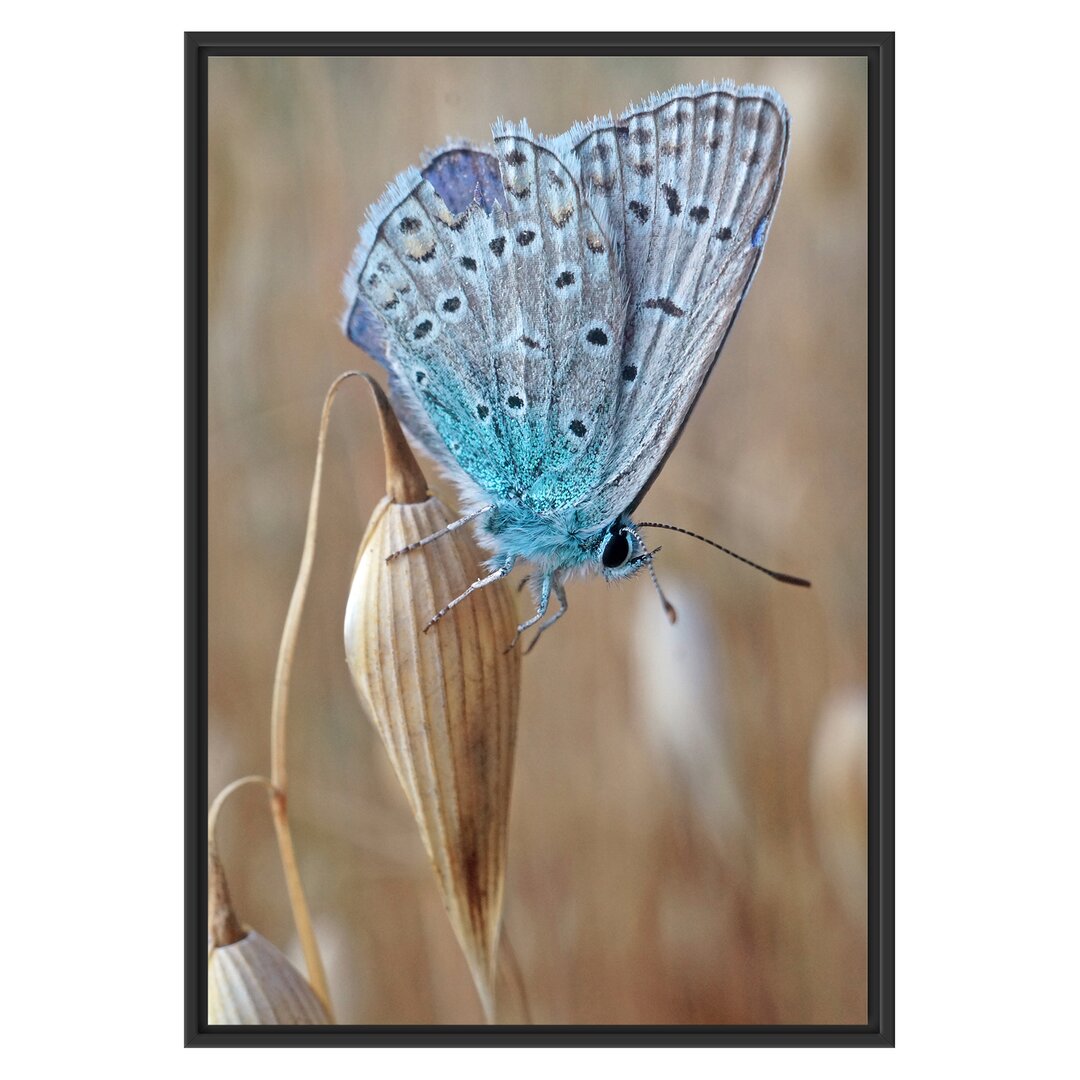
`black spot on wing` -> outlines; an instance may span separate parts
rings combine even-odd
[[[657,309],[666,315],[676,317],[683,316],[685,311],[668,298],[653,298],[644,301],[644,307],[648,309]]]

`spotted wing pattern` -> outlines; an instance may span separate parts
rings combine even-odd
[[[723,84],[675,88],[612,120],[579,125],[557,141],[558,151],[578,177],[587,201],[610,225],[611,238],[618,250],[628,295],[619,396],[615,411],[617,428],[596,509],[600,516],[610,518],[637,505],[673,447],[701,391],[756,271],[781,187],[789,133],[788,113],[777,93],[769,88]]]
[[[512,500],[540,513],[571,504],[595,488],[610,456],[625,298],[616,256],[592,210],[581,199],[577,181],[557,156],[522,126],[498,134],[490,151],[456,146],[449,162],[439,155],[421,172],[404,173],[372,212],[346,288],[353,302],[345,325],[350,336],[389,368],[394,401],[411,431],[457,480],[464,471],[478,500]],[[475,179],[474,198],[465,206],[462,187]]]
[[[776,91],[761,87],[708,84],[673,89],[614,119],[598,119],[551,139],[534,136],[525,124],[495,126],[492,147],[451,146],[399,177],[370,212],[345,287],[351,304],[344,323],[349,336],[388,368],[396,407],[412,433],[476,502],[507,501],[542,514],[575,508],[585,531],[601,528],[640,501],[671,450],[697,399],[756,271],[782,182],[788,138],[788,114]]]

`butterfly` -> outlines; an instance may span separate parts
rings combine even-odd
[[[459,488],[465,514],[416,548],[470,522],[491,553],[487,572],[434,616],[429,626],[477,590],[507,576],[520,560],[529,563],[537,610],[517,631],[541,623],[534,641],[567,611],[565,581],[575,573],[593,571],[612,581],[648,568],[659,591],[652,558],[639,530],[662,523],[634,523],[634,512],[658,475],[694,408],[755,275],[781,190],[789,138],[789,117],[781,97],[772,88],[722,83],[675,87],[621,113],[576,125],[558,137],[535,136],[525,122],[495,124],[490,146],[452,143],[400,175],[370,209],[346,281],[345,334],[387,369],[392,403],[408,431]],[[548,617],[552,593],[560,608]],[[803,580],[765,571],[792,584]]]

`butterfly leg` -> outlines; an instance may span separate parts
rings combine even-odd
[[[428,536],[388,555],[386,562],[417,549],[455,531],[482,514],[493,509],[494,504],[490,504],[481,507]]]
[[[529,619],[518,626],[513,639],[509,645],[504,649],[504,653],[510,652],[514,648],[523,632],[541,619],[546,613],[549,603],[552,586],[553,575],[547,574],[542,579],[540,596],[536,613]],[[525,581],[530,580],[526,577]]]
[[[452,600],[434,615],[424,627],[425,632],[439,620],[473,593],[508,575],[517,561],[517,556],[511,555],[506,560],[502,566],[487,576],[479,579],[473,583],[461,594]]]
[[[559,579],[553,575],[552,580],[552,586],[560,605],[559,610],[553,616],[542,623],[533,639],[525,650],[525,656],[534,648],[543,632],[555,624],[565,613],[568,607],[567,599],[564,587]]]

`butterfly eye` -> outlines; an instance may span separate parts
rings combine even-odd
[[[630,556],[631,548],[625,530],[621,529],[609,536],[603,549],[601,557],[602,565],[608,569],[620,568],[626,564]]]

